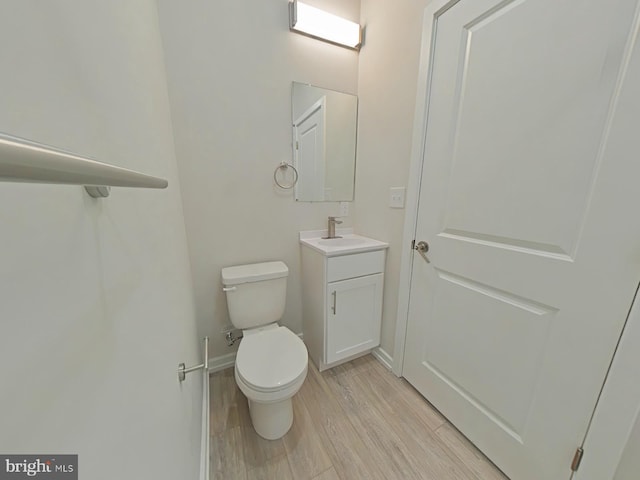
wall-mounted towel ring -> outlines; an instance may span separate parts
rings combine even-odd
[[[274,181],[280,188],[286,189],[290,189],[294,187],[298,180],[298,171],[294,166],[283,161],[278,166],[275,170],[273,175]],[[277,178],[277,174],[278,170],[286,170],[290,168],[293,170],[294,176],[293,181],[289,184],[284,184],[284,185],[279,182]]]

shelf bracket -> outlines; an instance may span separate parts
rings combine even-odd
[[[96,198],[107,198],[110,194],[110,186],[86,186],[84,187],[89,196]]]

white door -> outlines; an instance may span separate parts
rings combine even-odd
[[[298,118],[294,122],[293,128],[294,148],[294,162],[299,174],[296,186],[296,200],[301,198],[307,201],[325,201],[325,148],[326,140],[325,136],[326,112],[326,97],[324,96],[317,101]]]
[[[463,0],[446,3],[436,0],[428,10],[430,52],[423,53],[428,75],[422,175],[415,238],[429,243],[428,263],[417,253],[413,259],[403,375],[513,480],[569,479],[571,459],[582,441],[640,276],[640,187],[640,80],[635,70],[639,55],[635,36],[637,0]]]

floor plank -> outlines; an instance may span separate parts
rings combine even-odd
[[[228,369],[218,372],[210,377],[210,398],[211,404],[217,407],[211,410],[210,421],[210,433],[214,434],[239,426],[239,417],[237,407],[238,396],[239,392],[236,387],[233,369]]]
[[[243,448],[241,431],[241,427],[234,427],[212,436],[211,441],[211,451],[210,455],[211,465],[210,473],[212,478],[236,479],[241,480],[246,478],[247,469],[243,456]]]
[[[445,418],[404,379],[399,378],[387,371],[386,374],[372,370],[373,371],[363,373],[359,376],[361,380],[366,382],[373,386],[379,392],[385,392],[379,397],[385,399],[397,412],[409,412],[414,420],[417,420],[426,425],[430,430],[434,431],[446,422]]]
[[[257,434],[252,425],[247,400],[240,392],[241,398],[238,402],[238,411],[240,419],[240,426],[244,450],[244,458],[247,465],[247,469],[253,469],[257,467],[267,468],[269,460],[287,454],[282,439],[274,440],[267,440]]]
[[[455,457],[439,439],[431,428],[431,413],[432,407],[426,402],[418,408],[410,408],[406,402],[404,392],[400,390],[389,390],[389,384],[383,378],[369,372],[354,376],[352,380],[358,396],[362,396],[369,399],[369,403],[379,411],[379,418],[384,419],[383,430],[387,430],[389,436],[394,435],[401,439],[410,465],[418,478],[423,478],[437,480],[445,479],[466,480],[479,480],[473,472]]]
[[[363,479],[492,480],[509,480],[409,384],[403,379],[397,378],[372,356],[367,355],[321,373],[310,362],[308,375],[300,391],[293,399],[294,423],[291,429],[282,439],[271,441],[261,438],[252,427],[247,401],[235,383],[233,368],[211,375],[211,462],[212,478],[236,479],[353,480]]]
[[[435,432],[457,457],[475,473],[478,478],[485,480],[508,480],[508,478],[496,467],[467,439],[450,423],[445,423]]]
[[[359,432],[368,451],[370,460],[375,469],[380,471],[387,478],[398,478],[419,480],[422,476],[417,464],[411,456],[407,456],[407,449],[404,443],[396,433],[388,427],[387,421],[375,407],[370,397],[355,381],[355,376],[327,376],[326,381],[336,396],[342,403],[350,421]]]
[[[334,367],[321,373],[324,375],[339,376],[346,376],[355,375],[369,370],[379,363],[372,355],[364,355],[366,356],[359,357],[348,362]]]
[[[310,365],[309,373],[305,382],[299,393],[310,413],[314,424],[324,443],[327,447],[327,451],[339,476],[346,479],[368,478],[385,480],[383,475],[378,471],[369,467],[367,450],[361,439],[361,433],[355,429],[337,400],[333,395],[316,368]]]
[[[305,480],[312,479],[328,469],[332,467],[332,463],[320,437],[316,431],[311,417],[307,409],[298,395],[293,398],[294,422],[292,427],[288,434],[283,437],[283,441],[295,480]]]
[[[341,480],[340,478],[333,467],[332,467],[327,470],[319,475],[313,478],[313,480]]]
[[[291,471],[288,460],[286,455],[281,455],[281,456],[273,458],[265,462],[263,466],[254,468],[248,471],[247,480],[297,480],[297,477],[294,477]]]

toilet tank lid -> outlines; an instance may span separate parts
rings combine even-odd
[[[275,261],[273,262],[268,262],[245,265],[226,267],[221,270],[222,281],[224,285],[235,285],[245,283],[254,282],[285,277],[288,275],[288,267],[283,261]]]

